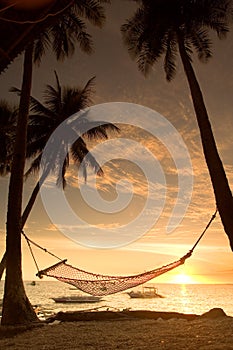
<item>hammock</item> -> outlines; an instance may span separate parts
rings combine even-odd
[[[189,253],[179,260],[159,268],[150,271],[135,275],[131,276],[113,276],[90,273],[72,266],[66,263],[66,259],[48,268],[37,273],[38,277],[42,277],[44,275],[55,278],[60,281],[67,283],[74,286],[78,289],[91,295],[96,296],[104,296],[120,292],[139,285],[143,284],[148,281],[179,266],[184,263],[187,258],[192,255],[190,251]]]
[[[190,251],[180,259],[176,261],[150,271],[130,276],[113,276],[97,274],[82,270],[66,263],[67,260],[62,260],[56,256],[32,241],[23,233],[26,239],[38,270],[37,276],[41,278],[44,276],[52,277],[58,280],[69,284],[84,292],[94,296],[105,296],[126,290],[138,286],[175,268],[185,263],[185,260],[191,256],[195,248],[214,219],[216,215],[217,211],[216,211],[210,220],[202,233]],[[43,270],[39,270],[30,246],[30,242],[62,261]]]

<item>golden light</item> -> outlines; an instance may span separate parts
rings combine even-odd
[[[180,273],[180,274],[175,275],[172,280],[173,283],[180,284],[195,284],[196,282],[191,276],[184,273]]]

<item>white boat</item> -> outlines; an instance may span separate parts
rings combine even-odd
[[[100,297],[94,296],[63,296],[59,297],[50,298],[52,299],[57,303],[93,303],[98,302],[102,300]]]
[[[142,288],[144,289],[141,291],[132,291],[127,293],[130,297],[131,298],[163,298],[165,297],[158,293],[157,288],[153,287],[146,287],[148,286]]]

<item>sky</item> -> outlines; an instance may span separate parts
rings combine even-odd
[[[102,199],[111,207],[120,193],[124,201],[132,189],[129,183],[133,184],[133,196],[130,203],[125,208],[114,214],[96,211],[84,202],[80,188],[88,195],[92,195],[95,185],[94,176],[90,171],[86,185],[77,175],[77,169],[73,166],[69,169],[68,183],[64,195],[73,211],[87,223],[88,229],[57,220],[53,221],[49,217],[41,197],[37,201],[25,227],[25,233],[32,239],[61,258],[67,258],[70,264],[91,272],[115,274],[134,274],[159,267],[178,259],[189,251],[205,227],[215,210],[215,201],[206,165],[203,156],[199,133],[186,80],[181,66],[179,63],[176,78],[170,83],[166,83],[161,60],[146,79],[138,71],[136,63],[131,60],[121,38],[120,27],[132,13],[135,5],[122,0],[120,7],[118,1],[113,0],[111,5],[106,5],[107,20],[103,29],[88,28],[93,37],[96,52],[90,56],[82,53],[78,49],[72,58],[58,63],[50,52],[44,57],[41,66],[34,68],[32,95],[42,101],[44,86],[55,82],[54,70],[57,71],[61,84],[72,86],[83,86],[91,77],[96,76],[96,90],[93,100],[94,105],[106,103],[123,102],[125,109],[119,135],[111,134],[110,138],[114,143],[105,145],[112,156],[112,160],[103,166],[104,177],[97,179],[97,188]],[[233,33],[231,30],[227,39],[220,41],[214,38],[213,57],[208,64],[199,63],[194,57],[194,67],[203,92],[217,144],[231,187],[233,186],[232,170],[233,132],[232,112],[233,108],[232,89],[232,78]],[[157,112],[174,127],[175,132],[181,136],[190,156],[193,172],[193,185],[191,200],[181,221],[173,231],[168,234],[166,229],[174,207],[178,189],[178,173],[174,159],[166,146],[161,141],[159,131],[156,136],[144,130],[123,123],[128,111],[127,103],[132,103]],[[186,261],[185,265],[156,279],[155,283],[168,283],[182,281],[181,275],[189,275],[185,282],[208,283],[232,283],[233,271],[233,256],[226,237],[218,215],[190,258]],[[151,228],[139,238],[134,230],[128,231],[126,241],[135,240],[119,248],[112,249],[90,248],[90,241],[97,237],[98,228],[110,229],[110,239],[118,239],[121,226],[126,225],[136,218],[142,212],[142,227],[151,217],[158,216]],[[1,97],[12,103],[17,103],[17,98],[8,92],[11,86],[21,87],[22,57],[18,57],[0,77]],[[0,206],[0,254],[5,251],[5,226],[9,177],[0,178],[1,201]],[[23,246],[23,274],[25,279],[35,279],[36,270],[26,245],[24,241]],[[150,168],[150,151],[156,162],[157,175],[161,169],[164,177],[150,182],[136,162],[143,161],[143,166]],[[44,268],[57,261],[35,248],[39,268]],[[24,195],[24,206],[38,178],[32,176],[25,184]],[[165,189],[165,202],[160,214],[159,207],[153,206],[163,193]],[[144,211],[149,189],[154,196],[150,208]],[[66,225],[76,241],[65,236],[61,231]],[[119,156],[114,155],[117,141]],[[171,144],[171,148],[176,151],[177,144]],[[54,207],[61,210],[60,201]],[[142,123],[146,129],[146,116]],[[49,193],[49,181],[45,192]],[[76,243],[83,237],[82,244]],[[128,145],[125,139],[133,141]],[[86,231],[91,238],[87,240]],[[107,153],[103,147],[102,154]],[[118,182],[122,179],[129,182]],[[94,147],[93,141],[89,146]],[[113,113],[112,118],[118,115]]]

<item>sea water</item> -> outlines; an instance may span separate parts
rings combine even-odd
[[[154,285],[150,283],[148,286],[154,286],[158,289],[158,293],[164,296],[164,298],[142,299],[131,299],[128,294],[123,292],[103,297],[100,302],[92,304],[87,303],[83,304],[65,304],[55,303],[52,298],[55,297],[77,295],[83,295],[80,291],[73,289],[70,285],[56,281],[36,281],[36,285],[31,285],[31,282],[25,282],[25,286],[26,292],[33,306],[40,310],[42,316],[48,315],[62,311],[102,309],[103,310],[124,310],[122,309],[138,310],[171,311],[190,314],[202,314],[215,307],[222,308],[228,316],[233,316],[233,304],[232,300],[233,290],[233,284],[188,284],[184,285],[180,284],[160,284]],[[3,290],[4,282],[0,281],[0,298],[3,298]],[[139,286],[133,290],[140,290]]]

